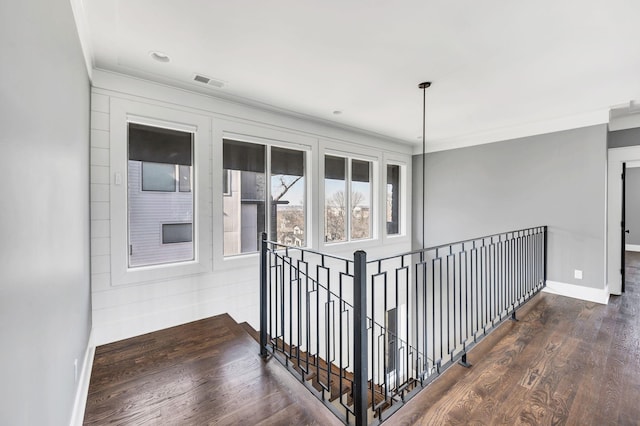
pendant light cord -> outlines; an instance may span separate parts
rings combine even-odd
[[[426,93],[426,89],[432,84],[429,82],[425,82],[421,83],[417,86],[423,90],[423,110],[422,143],[422,249],[424,250],[426,247],[426,210],[425,212],[426,186],[425,174],[426,164]]]

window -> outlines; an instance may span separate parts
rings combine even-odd
[[[305,152],[303,151],[224,139],[223,144],[223,166],[224,170],[223,195],[224,227],[224,255],[228,256],[258,251],[258,244],[261,233],[267,231],[270,239],[287,245],[306,246],[306,211]]]
[[[346,201],[345,197],[346,191],[346,159],[341,157],[325,156],[325,241],[330,242],[338,242],[347,240],[346,223]]]
[[[191,187],[193,133],[132,123],[128,123],[128,219],[129,267],[136,267],[194,260],[193,229],[193,217],[194,203]]]
[[[302,247],[306,245],[305,236],[305,219],[306,215],[305,206],[305,152],[277,147],[271,147],[271,199],[270,222],[270,239],[286,245]]]
[[[226,196],[230,196],[232,195],[231,190],[231,170],[224,170],[223,173],[223,195]]]
[[[400,165],[387,165],[387,180],[386,203],[386,229],[388,235],[396,235],[400,233]]]
[[[352,169],[350,198],[351,216],[351,239],[363,239],[371,237],[371,195],[372,191],[371,180],[371,162],[356,160],[352,160]]]
[[[176,192],[176,176],[178,176],[179,192],[191,192],[191,166],[167,164],[147,162],[141,162],[142,172],[142,191],[148,191],[171,192]]]
[[[328,155],[325,158],[325,242],[336,242],[372,238],[372,162]]]
[[[212,164],[209,153],[212,142],[212,119],[207,116],[151,104],[113,97],[110,103],[109,195],[108,210],[110,260],[109,284],[113,286],[154,282],[211,272],[213,268],[213,235],[210,224],[214,206],[210,182]],[[182,237],[172,237],[162,225],[191,224],[191,232],[182,225]],[[164,168],[165,176],[153,174]],[[182,240],[182,242],[163,243],[163,241]],[[191,241],[186,237],[184,233],[190,234]]]
[[[184,165],[179,165],[179,192],[191,192],[191,167]]]
[[[193,238],[192,227],[192,223],[184,223],[182,224],[162,224],[162,243],[165,244],[188,243],[192,242]]]
[[[175,165],[169,164],[146,162],[141,162],[142,172],[142,191],[175,192],[176,183],[175,176]]]

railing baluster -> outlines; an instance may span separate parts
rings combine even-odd
[[[267,253],[268,253],[266,237],[266,233],[262,233],[261,238],[260,265],[260,357],[265,358],[268,356],[266,347],[267,345],[267,317],[268,313],[267,298]]]
[[[443,356],[443,342],[444,338],[443,321],[443,280],[442,261],[442,257],[438,255],[438,261],[439,283],[439,297],[440,301],[439,312],[439,324],[440,328],[439,337],[439,343],[440,349],[439,360],[442,360]]]
[[[465,263],[465,322],[465,334],[464,341],[466,342],[469,337],[469,322],[470,318],[469,311],[469,281],[468,276],[469,278],[468,269],[468,253],[464,249],[464,243],[462,243],[462,249],[464,253]]]
[[[435,334],[436,327],[435,322],[436,310],[435,289],[436,285],[435,270],[435,260],[437,257],[437,248],[436,251],[435,258],[431,261],[432,273],[432,283],[431,287],[432,291],[431,293],[432,305],[432,320],[431,324],[432,336],[432,367],[436,366],[435,365],[436,357],[436,332]]]
[[[427,298],[426,294],[427,288],[427,262],[426,258],[423,258],[419,268],[421,273],[420,278],[416,288],[416,309],[415,313],[416,321],[416,328],[415,332],[417,336],[416,346],[418,350],[417,358],[418,366],[420,372],[421,384],[424,371],[427,369],[427,352],[427,332],[426,328],[427,320]],[[420,348],[422,351],[422,357],[420,357]],[[420,346],[420,336],[422,341]]]
[[[453,248],[450,246],[450,257],[452,257],[453,266],[452,269],[452,289],[453,313],[452,311],[453,319],[453,339],[454,345],[453,343],[454,349],[457,344],[456,325],[456,280],[456,274],[455,272],[456,264],[455,260],[456,256],[452,252]],[[447,316],[448,322],[448,331],[449,329],[449,316]],[[450,341],[449,334],[448,336],[448,346]],[[448,347],[448,352],[452,352],[449,346]],[[448,307],[450,302],[448,301]]]
[[[367,380],[368,376],[367,355],[367,288],[366,265],[366,252],[357,250],[354,254],[354,292],[353,296],[354,306],[354,403],[356,426],[363,426],[367,424],[368,417],[367,412]]]
[[[267,241],[263,233],[260,248],[260,355],[266,359],[271,352],[309,387],[320,389],[319,397],[346,423],[366,424],[373,414],[381,421],[447,368],[458,360],[468,368],[467,353],[487,334],[510,316],[514,318],[517,309],[542,289],[546,281],[548,235],[546,225],[484,237],[417,251],[367,262],[365,252],[357,251],[351,260]],[[344,300],[351,296],[349,285],[353,285],[353,300]]]

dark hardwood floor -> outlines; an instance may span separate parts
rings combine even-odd
[[[627,252],[626,291],[622,296],[612,296],[607,306],[544,293],[537,296],[519,312],[519,323],[506,322],[469,353],[469,361],[475,365],[470,369],[455,365],[384,423],[390,425],[604,425],[640,425],[640,253]]]
[[[454,365],[431,385],[384,422],[389,425],[565,425],[640,425],[640,253],[628,253],[626,294],[611,297],[608,306],[542,293],[518,311],[519,322],[506,322],[471,351],[467,359],[474,365],[470,370]],[[224,315],[98,347],[96,351],[85,416],[85,425],[119,424],[127,425],[207,425],[341,424],[276,361],[263,362],[258,355],[258,345],[241,325]]]
[[[315,424],[322,425],[341,424],[336,417],[332,414],[274,359],[264,363],[258,355],[260,345],[227,314],[203,320],[98,347],[95,355],[84,421],[84,425],[236,425]]]

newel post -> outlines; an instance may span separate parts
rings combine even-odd
[[[267,242],[267,235],[264,231],[261,235],[260,260],[260,356],[266,358],[268,354],[266,349],[267,343],[267,317],[268,313],[267,300],[267,253],[268,249]]]
[[[366,290],[367,286],[366,269],[366,252],[359,250],[354,253],[354,336],[354,387],[353,391],[356,426],[363,426],[367,424],[367,411],[368,407],[367,394],[367,384],[368,372],[367,353],[368,349],[367,338],[367,320],[366,316],[367,308],[367,297]]]

